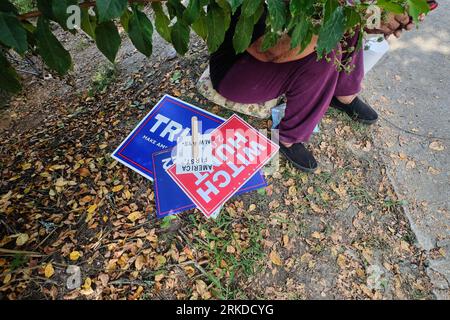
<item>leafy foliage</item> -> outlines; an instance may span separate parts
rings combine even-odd
[[[94,39],[99,49],[110,61],[114,62],[121,43],[118,23],[128,35],[136,49],[148,57],[152,54],[152,37],[154,28],[166,41],[171,42],[179,54],[185,54],[189,46],[190,31],[192,30],[205,40],[210,52],[216,51],[223,42],[231,20],[231,15],[241,9],[242,14],[238,22],[233,40],[233,44],[236,52],[244,52],[250,44],[255,23],[262,15],[264,3],[268,7],[267,27],[262,49],[267,49],[274,45],[282,34],[288,33],[292,38],[291,46],[303,48],[309,43],[313,35],[318,35],[318,54],[321,58],[334,50],[347,32],[366,27],[366,13],[370,3],[360,0],[346,2],[335,0],[292,0],[288,3],[283,0],[189,0],[185,6],[181,0],[168,0],[163,3],[150,1],[154,14],[153,23],[142,10],[142,1],[114,0],[97,0],[93,12],[84,6],[81,11],[81,29]],[[2,0],[0,6],[0,50],[13,50],[22,55],[28,52],[39,54],[49,68],[62,75],[66,74],[72,67],[71,57],[53,34],[51,26],[52,22],[58,23],[65,31],[76,32],[67,27],[68,14],[67,7],[83,2],[79,0],[36,0],[37,7],[42,15],[36,21],[27,22],[20,14],[24,7],[31,7],[34,3],[21,1]],[[426,0],[378,0],[377,3],[384,13],[407,13],[418,23],[420,14],[429,12]],[[18,76],[2,54],[0,88],[17,93],[17,82]]]

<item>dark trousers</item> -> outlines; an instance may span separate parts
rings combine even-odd
[[[363,56],[363,50],[345,54],[346,47],[355,47],[358,39],[358,33],[354,37],[348,38],[342,54],[340,48],[329,55],[332,61],[328,63],[325,59],[317,60],[317,54],[313,53],[300,60],[284,63],[261,62],[247,53],[230,69],[219,85],[218,92],[226,98],[232,101],[242,103],[261,103],[285,95],[287,100],[287,106],[285,115],[279,127],[281,141],[287,143],[307,142],[315,127],[320,121],[328,108],[333,96],[347,96],[357,94],[361,89],[361,83],[364,75]],[[333,62],[335,58],[345,61],[351,60],[355,66],[352,73],[338,72],[336,66]]]

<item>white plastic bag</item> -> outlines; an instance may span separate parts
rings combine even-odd
[[[375,35],[365,39],[364,50],[364,70],[366,75],[384,55],[388,52],[389,48],[389,43],[383,38],[379,42],[380,37],[379,35]]]
[[[286,104],[284,103],[282,104],[277,106],[273,108],[272,109],[272,129],[275,129],[280,123],[285,114]],[[314,130],[313,132],[316,133],[320,132],[319,125],[317,125]]]

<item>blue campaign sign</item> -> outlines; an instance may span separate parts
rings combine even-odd
[[[172,149],[168,149],[153,154],[153,166],[154,180],[155,200],[157,212],[157,217],[160,218],[178,213],[195,208],[196,206],[170,176],[166,170],[173,164],[172,157]],[[241,194],[267,186],[265,179],[260,171],[252,177],[236,194]]]
[[[201,124],[201,133],[218,127],[225,120],[213,114],[168,95],[165,95],[137,126],[113,153],[112,157],[128,167],[151,180],[154,178],[152,154],[159,151],[176,146],[177,138],[181,135],[190,135],[191,120],[194,115]]]

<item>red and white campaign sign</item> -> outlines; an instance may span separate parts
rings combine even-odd
[[[211,133],[211,138],[213,150],[214,166],[212,170],[208,172],[200,172],[176,175],[176,164],[172,165],[167,171],[168,173],[195,204],[201,210],[203,214],[209,217],[221,206],[236,193],[243,184],[244,184],[274,156],[280,147],[274,143],[235,114]]]

